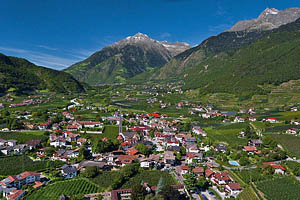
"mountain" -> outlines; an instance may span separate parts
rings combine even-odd
[[[83,92],[84,88],[79,82],[70,75],[64,72],[54,70],[43,67],[37,66],[30,62],[24,59],[4,55],[0,53],[0,93],[4,93],[9,90],[13,90],[18,93],[37,90],[48,89],[49,91],[66,93],[79,92]]]
[[[293,22],[299,18],[300,18],[300,8],[291,8],[283,10],[278,10],[274,8],[268,9],[270,8],[268,8],[262,12],[257,19],[247,20],[241,21],[236,24],[230,29],[227,31],[242,31],[265,30],[269,30],[274,29],[286,24]]]
[[[268,92],[263,85],[268,84],[278,85],[289,80],[296,80],[300,79],[300,56],[300,18],[294,22],[279,27],[275,29],[263,31],[261,30],[230,32],[225,32],[207,39],[199,45],[184,52],[176,56],[167,64],[155,72],[151,77],[152,80],[183,80],[185,83],[185,89],[197,89],[204,93],[228,92],[244,96],[250,96],[254,94],[263,94]],[[140,76],[141,80],[146,77]]]
[[[138,32],[136,35],[125,38],[125,39],[106,47],[90,56],[86,59],[69,67],[64,71],[73,75],[77,80],[85,82],[92,85],[97,85],[107,83],[114,83],[123,82],[128,79],[148,70],[148,69],[155,68],[162,66],[172,59],[172,57],[190,48],[189,44],[183,43],[169,43],[165,41],[161,42],[152,39],[146,35]]]

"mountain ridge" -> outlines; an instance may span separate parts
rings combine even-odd
[[[123,82],[126,80],[146,71],[150,68],[156,68],[162,66],[171,60],[172,57],[191,47],[185,43],[169,43],[164,41],[162,42],[152,39],[145,34],[138,33],[133,36],[128,37],[102,49],[96,52],[86,59],[72,65],[63,71],[71,74],[80,81],[86,82],[91,85],[97,85],[105,83],[114,83]]]

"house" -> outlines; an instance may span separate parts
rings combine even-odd
[[[17,141],[15,140],[7,140],[7,143],[5,143],[9,146],[14,147],[17,143]]]
[[[67,179],[76,177],[77,175],[77,171],[76,167],[68,165],[65,165],[61,167],[61,173],[63,177]]]
[[[38,129],[41,130],[46,130],[50,128],[50,124],[51,123],[47,122],[45,123],[44,123],[38,126]]]
[[[219,151],[223,152],[223,153],[227,151],[227,147],[224,143],[220,143],[216,145],[216,149]]]
[[[187,174],[189,172],[190,168],[188,166],[184,165],[182,165],[181,168],[181,175]]]
[[[256,117],[249,117],[248,120],[254,122],[256,121]]]
[[[226,188],[224,188],[227,193],[231,196],[236,196],[240,193],[242,189],[239,183],[229,183],[224,187]]]
[[[195,126],[192,128],[192,132],[198,135],[202,135],[204,137],[208,136],[207,135],[207,133],[198,126]]]
[[[117,158],[116,163],[118,163],[118,164],[123,166],[127,164],[130,164],[138,157],[134,155],[119,155]]]
[[[36,139],[38,140],[31,140],[27,142],[26,143],[29,149],[31,150],[36,148],[40,145],[41,141],[42,140]]]
[[[9,176],[1,181],[0,184],[3,188],[10,188],[14,187],[16,188],[20,188],[24,185],[26,184],[30,184],[40,180],[40,173],[34,172],[33,172],[26,171],[22,173],[15,176]]]
[[[197,168],[193,168],[192,170],[196,175],[200,176],[204,176],[205,174],[204,168],[202,167],[195,167]]]
[[[122,137],[124,141],[128,141],[130,139],[138,139],[139,138],[137,132],[123,132],[125,133],[120,133],[120,134]]]
[[[234,120],[235,123],[244,123],[245,121],[245,119],[240,117],[236,117]]]
[[[176,157],[175,157],[173,152],[171,151],[165,151],[163,154],[163,160],[166,165],[174,166],[176,162]]]
[[[55,139],[55,140],[50,142],[50,146],[54,146],[56,148],[57,147],[61,147],[66,146],[66,140],[63,138],[59,138]]]
[[[14,154],[20,154],[24,153],[27,149],[27,145],[25,144],[20,144],[13,147]]]
[[[231,179],[227,173],[225,172],[223,172],[221,173],[218,172],[214,174],[211,179],[213,179],[211,180],[219,185],[226,185],[230,180],[231,182]]]
[[[187,152],[186,157],[185,163],[188,164],[193,164],[195,161],[196,163],[202,161],[203,157],[203,154],[201,153],[188,153]]]
[[[275,169],[275,173],[277,174],[281,174],[284,175],[286,170],[285,169],[284,167],[279,164],[277,164],[274,162],[264,162],[263,165],[269,165]]]
[[[18,200],[22,198],[25,194],[26,192],[23,190],[12,190],[9,195],[6,195],[6,199],[9,200]]]
[[[276,118],[271,117],[267,118],[266,122],[267,121],[271,123],[278,123],[278,120]]]
[[[248,141],[248,146],[252,146],[259,147],[262,145],[262,141],[259,139],[253,139]]]
[[[297,134],[299,131],[299,129],[295,128],[291,128],[287,130],[286,133],[289,134]]]
[[[244,146],[243,151],[245,151],[249,153],[253,153],[257,151],[257,150],[256,146]]]
[[[88,128],[93,128],[97,127],[98,128],[102,128],[102,126],[101,122],[84,121],[78,121],[77,123],[81,125],[82,129],[83,127]]]
[[[297,107],[293,107],[292,106],[291,111],[294,112],[298,111],[298,108]]]
[[[213,176],[211,175],[214,175],[215,172],[210,169],[206,169],[205,172],[205,177],[209,179]]]

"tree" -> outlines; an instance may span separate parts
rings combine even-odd
[[[150,150],[149,149],[146,145],[142,144],[138,144],[137,146],[136,144],[136,149],[141,153],[144,155],[148,156],[150,154]]]
[[[89,159],[91,156],[91,154],[89,150],[88,150],[83,146],[82,146],[79,151],[78,158],[77,156],[77,161],[81,161],[85,159]]]
[[[248,158],[244,156],[240,158],[239,163],[240,165],[244,166],[249,164],[250,163]]]
[[[160,193],[161,191],[162,193],[163,188],[165,185],[162,177],[161,177],[158,183],[156,190],[156,194]]]
[[[166,185],[162,188],[162,192],[161,192],[158,194],[162,196],[164,200],[179,200],[183,199],[178,191],[173,188],[173,187]]]
[[[197,182],[197,185],[199,188],[206,189],[209,187],[209,183],[206,178],[202,176],[202,177],[199,178]]]
[[[99,168],[95,166],[88,166],[82,174],[82,176],[86,177],[87,178],[91,178],[95,177],[98,173],[99,172]]]
[[[191,191],[192,190],[196,190],[197,188],[197,175],[193,173],[188,173],[184,175],[185,180],[184,181],[185,187],[186,185],[187,190]]]
[[[45,150],[45,154],[48,156],[54,155],[53,154],[55,151],[56,150],[52,147],[46,147]]]
[[[132,187],[131,199],[134,200],[144,200],[147,193],[146,189],[141,184],[137,184]]]

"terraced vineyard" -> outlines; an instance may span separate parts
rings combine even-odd
[[[64,181],[56,182],[45,187],[34,192],[25,199],[32,200],[38,200],[43,199],[52,200],[56,200],[58,199],[60,195],[64,194],[68,196],[68,195],[72,195],[87,194],[100,192],[100,190],[98,186],[90,181],[89,181],[85,179],[75,179],[71,180],[68,180]]]

